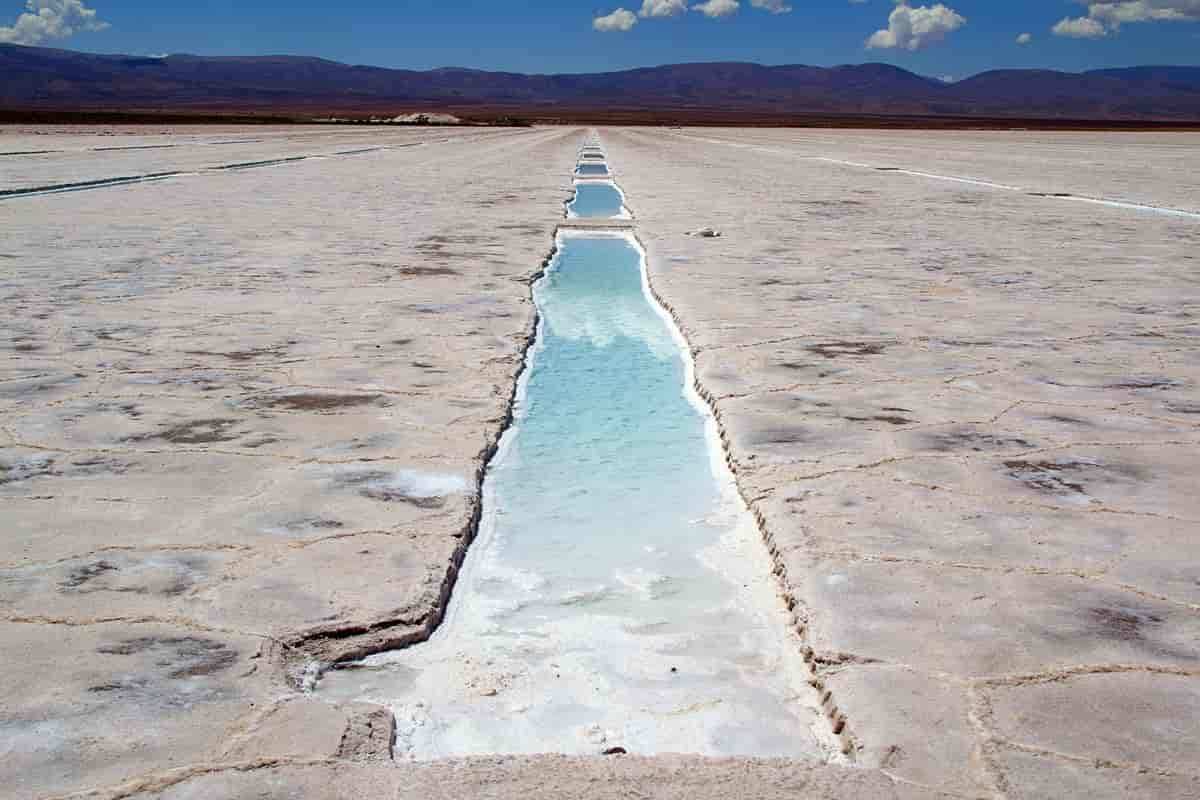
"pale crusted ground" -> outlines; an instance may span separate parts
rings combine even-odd
[[[654,287],[677,314],[697,354],[699,381],[721,416],[740,484],[776,547],[832,703],[844,714],[861,764],[965,796],[1195,798],[1200,790],[1200,501],[1194,489],[1200,467],[1200,220],[1031,196],[1030,192],[1067,192],[1195,210],[1200,136],[1172,136],[684,131],[608,131],[605,142],[649,253]],[[878,167],[1005,183],[1011,190],[936,179]],[[719,240],[688,237],[687,232],[709,224],[724,232]]]
[[[773,130],[688,130],[689,141],[703,140],[730,143],[768,153],[776,151],[794,156],[849,161],[879,170],[908,170],[944,176],[988,181],[1024,191],[1052,193],[1066,192],[1090,197],[1119,199],[1134,203],[1174,207],[1200,213],[1200,174],[1188,167],[1200,142],[1200,135],[1150,132],[1130,133],[972,131],[968,132],[813,130],[797,134]]]
[[[17,189],[176,172],[219,171],[265,161],[350,153],[380,148],[400,149],[418,144],[459,140],[477,142],[488,139],[515,135],[511,130],[498,129],[489,131],[457,127],[436,128],[402,127],[382,129],[366,127],[253,127],[231,128],[199,126],[159,129],[152,127],[83,128],[68,132],[61,129],[30,129],[13,126],[0,128],[0,193]]]
[[[528,284],[551,249],[580,134],[579,130],[376,132],[373,146],[426,144],[74,193],[0,200],[0,294],[5,306],[0,361],[0,654],[7,680],[0,692],[0,777],[6,797],[38,797],[112,784],[151,770],[240,758],[259,729],[285,718],[272,704],[287,693],[283,655],[302,668],[305,652],[328,658],[421,634],[435,618],[448,566],[472,527],[477,473],[503,422],[533,318]],[[325,129],[269,137],[282,152],[352,150],[364,136]],[[228,164],[272,155],[256,142],[253,151],[199,144],[146,152],[165,162],[207,159],[217,150]],[[302,735],[335,738],[296,750],[332,755],[347,725],[340,715],[296,706],[289,714],[323,720]],[[66,174],[52,155],[16,158],[27,186],[51,183]],[[104,177],[109,152],[93,152],[71,173]],[[76,139],[47,137],[64,148]]]
[[[804,763],[513,759],[392,767],[393,722],[379,707],[332,705],[301,692],[308,663],[348,658],[422,638],[439,619],[456,564],[474,529],[478,474],[502,427],[534,318],[529,287],[552,248],[582,131],[288,129],[225,130],[205,128],[162,133],[122,128],[108,134],[3,132],[1,151],[60,150],[0,161],[0,192],[169,171],[185,172],[164,181],[0,200],[0,295],[5,303],[0,401],[0,618],[0,777],[6,798],[89,797],[396,797],[729,796],[911,797],[881,774]],[[221,167],[301,156],[305,159],[232,170]]]
[[[758,760],[717,760],[672,756],[653,758],[568,758],[560,755],[516,758],[483,758],[399,766],[336,761],[269,759],[207,772],[194,771],[160,775],[154,782],[127,785],[114,797],[171,800],[208,800],[228,798],[264,800],[360,800],[364,798],[395,798],[399,800],[562,800],[569,797],[602,800],[796,800],[951,800],[949,796],[894,782],[878,771],[839,769],[816,764]]]
[[[5,304],[0,365],[0,629],[0,776],[6,797],[39,798],[90,790],[93,797],[837,797],[1186,798],[1200,793],[1200,579],[1194,554],[1200,511],[1194,490],[1200,429],[1199,221],[1029,196],[1028,192],[1069,192],[1195,210],[1196,136],[609,131],[603,136],[650,255],[654,287],[674,309],[698,354],[699,381],[720,412],[741,484],[775,545],[835,718],[844,718],[859,770],[800,763],[682,759],[494,759],[399,767],[388,764],[393,720],[377,707],[328,705],[295,691],[309,658],[337,659],[421,638],[438,617],[446,580],[473,526],[478,472],[503,422],[533,317],[528,285],[549,252],[583,131],[288,129],[117,130],[113,136],[3,131],[0,151],[61,150],[36,156],[0,156],[0,191],[170,171],[189,172],[160,182],[0,201],[0,294]],[[1007,184],[1002,190],[896,173],[892,167]],[[237,171],[219,167],[303,156],[307,159]],[[685,236],[705,224],[723,230],[720,240]]]

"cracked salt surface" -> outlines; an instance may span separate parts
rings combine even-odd
[[[389,706],[397,716],[397,757],[418,760],[487,754],[596,753],[618,746],[638,755],[672,752],[708,755],[824,756],[834,749],[786,613],[772,580],[768,555],[723,463],[713,421],[691,388],[692,368],[681,338],[645,288],[641,251],[628,236],[560,234],[558,255],[534,293],[543,318],[518,399],[516,423],[505,436],[485,482],[484,518],[479,539],[470,550],[444,624],[427,644],[379,655],[325,676],[319,689],[329,699],[364,700]]]

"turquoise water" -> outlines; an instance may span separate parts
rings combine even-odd
[[[606,164],[599,164],[581,163],[577,168],[577,174],[584,176],[606,176],[610,173]]]
[[[799,649],[771,580],[766,552],[713,444],[713,424],[690,389],[690,365],[671,326],[643,291],[641,253],[629,239],[594,235],[560,237],[560,251],[534,293],[543,318],[512,426],[487,474],[481,535],[470,550],[442,627],[427,644],[367,659],[355,669],[330,672],[321,683],[322,694],[338,700],[363,700],[389,705],[397,718],[397,757],[419,760],[498,753],[596,753],[618,745],[633,753],[687,752],[714,755],[820,756],[823,752],[814,732],[820,725]]]
[[[569,239],[556,266],[538,292],[544,317],[543,346],[532,363],[520,429],[505,460],[495,467],[496,503],[515,524],[506,525],[509,563],[536,568],[541,576],[569,590],[585,588],[643,564],[646,548],[667,548],[679,543],[682,530],[695,543],[691,514],[713,498],[717,491],[707,455],[703,418],[683,395],[684,365],[668,328],[643,297],[638,254],[625,239]],[[672,578],[671,592],[688,591],[688,584],[681,574]]]
[[[621,216],[623,209],[623,199],[621,194],[615,186],[607,183],[581,183],[576,185],[576,197],[568,207],[569,212],[574,216],[584,218],[607,218]]]

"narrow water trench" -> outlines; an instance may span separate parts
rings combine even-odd
[[[630,215],[625,207],[623,195],[616,185],[607,181],[581,181],[576,183],[576,196],[567,208],[569,217],[574,218],[603,219],[629,219]]]
[[[604,177],[609,175],[610,173],[606,163],[600,162],[589,162],[587,163],[581,163],[577,166],[576,173],[581,176],[586,177]]]
[[[367,701],[391,707],[397,719],[396,758],[418,760],[490,754],[598,754],[618,747],[635,754],[677,753],[824,758],[836,750],[782,601],[777,593],[766,549],[725,465],[714,420],[692,388],[692,364],[679,332],[648,291],[643,250],[628,232],[561,231],[556,257],[533,290],[541,321],[518,394],[515,418],[487,472],[482,529],[465,562],[443,624],[428,642],[332,671],[321,681],[320,693],[330,699]]]

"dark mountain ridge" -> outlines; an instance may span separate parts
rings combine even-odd
[[[1200,120],[1200,67],[1150,66],[1071,73],[1042,70],[997,70],[952,83],[926,78],[888,64],[845,65],[827,68],[802,65],[767,66],[735,62],[668,65],[604,73],[531,75],[447,67],[428,71],[397,70],[297,56],[210,57],[180,54],[160,58],[126,55],[103,55],[15,45],[0,45],[0,107],[50,110],[163,109],[379,108],[434,105],[609,110],[701,110],[758,114],[936,115],[1115,120]]]

